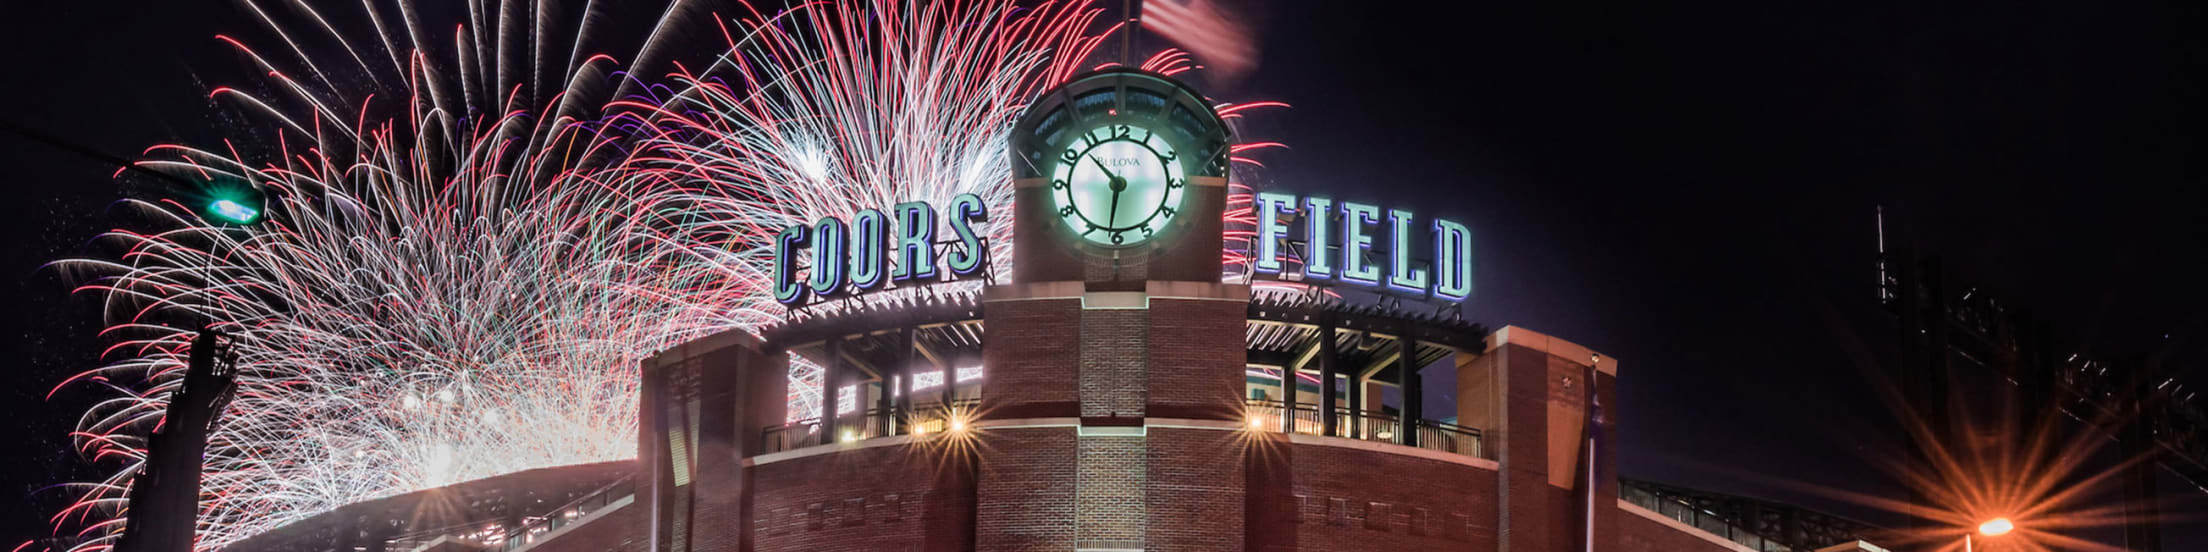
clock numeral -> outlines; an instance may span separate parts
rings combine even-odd
[[[1116,245],[1123,244],[1125,236],[1123,232],[1115,232],[1111,234],[1111,242]]]
[[[1169,179],[1168,186],[1169,189],[1179,189],[1184,187],[1185,183],[1185,179]]]
[[[1088,224],[1086,229],[1081,234],[1085,236],[1096,231],[1101,229],[1101,227],[1096,225],[1092,223],[1093,224]]]
[[[1052,183],[1052,189],[1064,190],[1069,188],[1069,184],[1064,179],[1055,179]]]
[[[1064,206],[1059,209],[1059,215],[1062,217],[1069,216],[1073,215],[1075,211],[1072,206]]]
[[[1177,159],[1177,152],[1168,152],[1160,155],[1161,161],[1170,163]]]
[[[1097,137],[1097,132],[1093,132],[1082,135],[1083,144],[1087,147],[1093,147],[1103,140]],[[1101,131],[1105,129],[1097,129]]]
[[[1077,162],[1080,158],[1080,151],[1073,148],[1067,148],[1060,158],[1066,162],[1070,163]]]
[[[1127,138],[1131,137],[1132,129],[1129,125],[1115,125],[1113,128],[1113,138]]]
[[[1145,226],[1140,228],[1143,233],[1144,238],[1146,239],[1150,237],[1154,234],[1154,229],[1148,226]]]
[[[1170,207],[1160,207],[1160,214],[1168,217],[1173,216],[1177,212],[1174,208]]]

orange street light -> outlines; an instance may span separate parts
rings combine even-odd
[[[1988,536],[1999,536],[2011,532],[2014,528],[2014,524],[2008,519],[2004,517],[1998,517],[1980,524],[1978,528],[1979,533]]]
[[[1980,524],[1977,530],[1979,534],[1989,537],[1996,537],[2012,532],[2015,527],[2012,521],[2004,517],[1996,517]],[[1965,552],[1975,552],[1973,535],[1965,533]]]

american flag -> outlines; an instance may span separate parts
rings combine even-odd
[[[1143,27],[1175,43],[1201,61],[1220,79],[1231,80],[1255,67],[1257,60],[1257,50],[1248,27],[1242,24],[1237,17],[1210,0],[1151,0],[1140,4],[1140,20]]]

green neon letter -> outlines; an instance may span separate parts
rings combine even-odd
[[[1296,206],[1296,195],[1266,192],[1258,194],[1256,200],[1257,228],[1251,253],[1254,257],[1252,267],[1256,273],[1279,274],[1283,269],[1283,264],[1279,257],[1279,243],[1287,231],[1286,225],[1281,223],[1279,215],[1284,212],[1292,213]]]
[[[936,278],[936,270],[933,246],[936,229],[934,208],[923,202],[908,202],[895,205],[898,227],[898,265],[892,279],[900,282],[917,279],[926,280]]]
[[[960,244],[960,249],[949,252],[947,259],[950,271],[961,276],[971,275],[984,267],[987,251],[973,224],[987,221],[987,209],[979,195],[970,193],[957,195],[951,202],[949,224]]]
[[[777,302],[789,306],[801,303],[805,298],[806,286],[800,283],[794,273],[794,267],[799,249],[807,244],[809,236],[809,226],[800,224],[788,227],[776,235],[774,248],[773,275],[773,293]]]
[[[1469,228],[1456,222],[1437,219],[1434,225],[1436,252],[1434,263],[1436,272],[1434,295],[1453,301],[1462,301],[1468,298],[1473,292],[1472,271],[1472,246]]]
[[[847,232],[843,222],[833,217],[824,217],[814,226],[813,261],[808,283],[813,294],[820,297],[830,297],[842,292],[846,277]]]
[[[881,210],[866,209],[858,212],[853,218],[851,239],[856,246],[850,257],[849,279],[856,291],[862,292],[874,289],[881,285],[886,274],[884,260],[886,245],[885,239],[888,222],[887,217]]]
[[[1391,243],[1390,247],[1391,267],[1388,284],[1391,289],[1409,293],[1424,294],[1430,285],[1428,272],[1424,269],[1415,267],[1413,263],[1413,254],[1415,237],[1412,232],[1412,224],[1413,214],[1406,210],[1397,209],[1388,211],[1391,224]]]
[[[1341,279],[1367,285],[1379,285],[1380,269],[1370,263],[1366,256],[1372,240],[1366,232],[1367,225],[1378,223],[1379,208],[1375,206],[1345,201],[1343,205],[1343,241],[1341,246],[1343,258]]]
[[[1307,199],[1304,214],[1307,226],[1305,235],[1307,250],[1304,262],[1304,274],[1307,279],[1319,280],[1330,279],[1334,272],[1332,259],[1327,249],[1330,234],[1329,229],[1329,221],[1332,214],[1333,203],[1330,199],[1321,197],[1312,197]]]

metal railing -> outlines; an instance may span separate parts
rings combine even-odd
[[[541,518],[537,518],[514,532],[494,549],[499,552],[510,552],[534,543],[538,535],[554,531],[583,519],[595,512],[620,505],[622,500],[631,499],[635,494],[633,479],[625,479],[597,492],[569,503]]]
[[[1323,423],[1316,405],[1297,404],[1292,410],[1286,409],[1283,402],[1266,399],[1248,399],[1245,403],[1246,420],[1254,431],[1291,432],[1283,424],[1292,424],[1292,432],[1313,435],[1323,435]],[[1407,445],[1402,419],[1396,415],[1368,411],[1360,412],[1344,407],[1335,407],[1337,423],[1332,436]],[[1448,452],[1473,457],[1486,458],[1482,435],[1477,429],[1430,420],[1417,420],[1411,423],[1418,448]]]
[[[914,408],[914,416],[903,421],[895,420],[896,410],[870,409],[862,416],[849,414],[838,417],[839,424],[833,440],[848,442],[919,432],[924,433],[940,432],[948,429],[949,417],[942,406],[931,404]],[[819,417],[765,428],[762,433],[762,453],[780,452],[829,443],[829,436],[823,434]],[[971,412],[979,403],[978,399],[970,398],[952,401],[950,409],[955,412]]]
[[[1761,552],[1785,552],[1790,549],[1778,540],[1769,539],[1732,524],[1720,515],[1700,509],[1690,503],[1667,499],[1647,490],[1624,484],[1620,493],[1625,501],[1690,526]]]
[[[441,541],[466,543],[486,552],[511,552],[536,542],[539,536],[577,522],[592,514],[631,499],[635,493],[634,480],[625,478],[539,515],[525,517],[519,526],[473,523],[407,533],[385,539],[385,548],[390,550],[409,551],[433,547]]]

